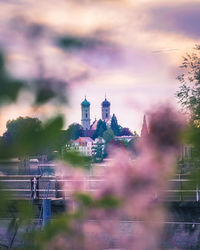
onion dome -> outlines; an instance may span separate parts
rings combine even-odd
[[[102,107],[110,107],[110,103],[105,97],[105,99],[102,103]]]
[[[87,101],[86,96],[85,99],[81,104],[82,107],[89,107],[90,106],[90,102]]]

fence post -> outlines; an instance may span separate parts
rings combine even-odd
[[[55,197],[58,198],[62,198],[63,197],[63,193],[60,191],[59,191],[61,188],[60,182],[58,180],[56,176],[55,185]]]
[[[198,203],[199,199],[199,194],[198,185],[196,185],[196,200]]]
[[[43,207],[43,226],[44,226],[48,223],[51,218],[51,200],[49,199],[43,199],[42,205]]]
[[[39,198],[39,177],[33,177],[35,178],[31,178],[31,198],[34,199],[34,200]]]
[[[182,194],[182,181],[180,173],[179,174],[179,182],[180,196],[180,201],[184,200],[183,199]]]
[[[39,199],[39,179],[41,178],[37,177],[36,180],[37,181],[36,184],[36,198]]]

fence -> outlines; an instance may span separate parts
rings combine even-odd
[[[50,198],[54,199],[59,198],[69,198],[70,194],[70,188],[73,181],[78,181],[67,177],[56,177],[54,176],[50,177],[46,177],[26,175],[13,175],[8,176],[0,176],[0,181],[1,187],[4,186],[0,190],[8,193],[11,198],[34,199],[39,199]],[[165,190],[166,196],[166,201],[199,201],[200,199],[199,189],[198,185],[192,189],[188,189],[187,187],[190,181],[187,175],[176,175],[175,178],[170,180],[171,190]],[[103,178],[98,176],[88,176],[83,180],[81,180],[85,191],[93,192],[100,188],[100,186],[104,184]],[[47,191],[48,189],[48,197],[46,197]]]

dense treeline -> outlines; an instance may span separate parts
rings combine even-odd
[[[0,146],[2,154],[6,157],[13,156],[13,157],[28,156],[33,154],[38,155],[46,154],[48,158],[52,158],[52,152],[56,152],[61,153],[63,147],[64,147],[80,137],[90,136],[94,139],[101,137],[105,140],[106,145],[113,141],[113,145],[119,146],[117,142],[114,140],[115,136],[133,135],[131,131],[127,128],[124,128],[119,125],[117,119],[115,115],[113,115],[110,125],[107,125],[105,121],[99,120],[97,124],[96,130],[92,131],[84,131],[82,126],[77,123],[70,124],[67,130],[63,130],[62,127],[63,124],[58,123],[63,123],[58,116],[57,120],[44,123],[37,118],[25,117],[20,117],[14,120],[8,120],[6,127],[7,128],[0,141]],[[120,143],[121,146],[124,143]],[[125,144],[124,147],[128,147]]]

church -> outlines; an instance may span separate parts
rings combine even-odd
[[[90,112],[90,103],[85,97],[84,101],[81,104],[81,124],[83,128],[85,131],[90,130],[95,130],[97,125],[97,121],[98,122],[95,118],[95,120],[91,125]],[[101,105],[102,117],[101,116],[102,121],[104,121],[109,125],[111,121],[110,108],[111,104],[110,103],[105,96],[105,100],[104,100]]]

